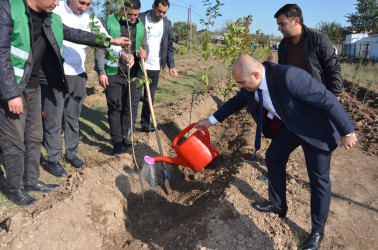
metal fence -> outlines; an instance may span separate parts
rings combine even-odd
[[[346,55],[354,57],[366,58],[370,58],[370,50],[371,44],[369,43],[362,43],[358,44],[343,44],[335,45],[336,49],[337,47],[338,55]]]

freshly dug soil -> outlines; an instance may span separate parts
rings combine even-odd
[[[253,144],[255,124],[249,114],[244,109],[222,123],[210,128],[211,142],[221,153],[213,162],[195,175],[189,168],[167,164],[172,174],[172,193],[168,193],[163,182],[161,164],[156,164],[158,186],[154,189],[146,178],[142,180],[144,191],[142,196],[138,167],[143,168],[143,157],[160,155],[155,133],[135,132],[135,154],[139,166],[134,165],[131,148],[118,156],[110,156],[111,152],[90,151],[80,156],[85,159],[87,167],[80,170],[72,170],[59,191],[41,196],[36,206],[17,209],[0,217],[0,249],[7,249],[291,249],[295,249],[302,244],[311,230],[309,185],[303,153],[300,148],[292,153],[287,168],[287,193],[289,210],[287,218],[281,220],[277,215],[260,213],[251,207],[251,202],[268,200],[267,183],[262,181],[266,172],[264,156],[271,140],[263,138],[261,151],[254,153]],[[359,96],[352,96],[347,92],[342,95],[342,103],[357,125],[358,146],[349,150],[339,148],[334,151],[331,165],[332,197],[330,213],[321,249],[375,249],[378,244],[377,224],[378,220],[377,163],[377,135],[378,131],[377,102],[377,94],[373,91],[369,97],[369,105],[363,105]],[[157,110],[165,110],[167,114],[157,121],[165,156],[175,156],[171,141],[189,124],[212,114],[223,101],[218,83],[212,86],[207,93],[196,98],[192,114],[190,114],[190,97],[165,105],[156,104]],[[92,102],[105,97],[102,93],[89,95],[86,102]],[[183,62],[177,61],[177,68],[185,68]],[[0,183],[3,188],[5,184],[2,176]],[[41,168],[41,175],[48,174]]]

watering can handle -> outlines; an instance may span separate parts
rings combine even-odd
[[[196,124],[197,123],[193,123],[191,124],[183,130],[180,134],[176,136],[172,143],[174,148],[177,144],[178,140],[193,128]],[[205,133],[205,137],[208,142],[210,143],[210,135],[208,129],[206,127],[202,126],[202,130],[203,129]]]

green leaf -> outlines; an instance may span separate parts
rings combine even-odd
[[[93,20],[95,16],[95,14],[94,13],[90,13],[89,17],[91,21],[92,20]]]
[[[104,45],[105,47],[109,47],[110,46],[110,42],[108,41],[104,41]],[[100,41],[102,40],[100,39],[99,39]]]
[[[94,23],[92,22],[90,22],[89,25],[90,30],[93,31],[94,27]]]
[[[144,81],[141,77],[141,80],[140,78],[136,84],[137,89],[139,87],[143,84],[144,84]]]

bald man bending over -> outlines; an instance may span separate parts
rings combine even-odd
[[[339,145],[347,149],[353,147],[358,140],[354,132],[354,124],[336,97],[306,71],[289,65],[280,65],[269,62],[260,63],[256,58],[247,55],[243,55],[238,58],[233,67],[233,76],[240,91],[207,119],[198,121],[196,127],[204,126],[209,127],[224,120],[229,116],[246,106],[257,124],[257,131],[255,141],[256,152],[260,147],[261,133],[268,138],[273,138],[266,154],[266,162],[268,170],[269,188],[269,202],[253,202],[253,207],[262,212],[276,213],[283,219],[286,215],[288,210],[286,196],[286,164],[291,153],[299,146],[303,148],[311,189],[311,208],[312,232],[303,245],[301,249],[318,249],[324,235],[324,229],[328,216],[331,197],[331,184],[329,174],[332,151]]]

